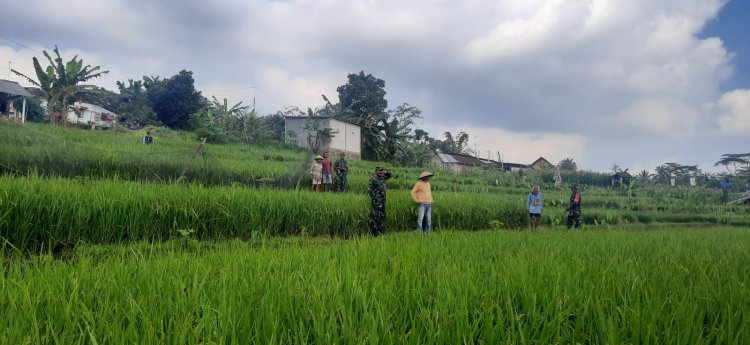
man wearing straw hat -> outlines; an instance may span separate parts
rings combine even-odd
[[[578,184],[573,184],[569,186],[572,192],[569,203],[569,206],[566,211],[568,212],[567,223],[567,228],[570,229],[573,225],[575,228],[579,228],[581,224],[582,211],[581,208],[581,195],[578,189]]]
[[[428,171],[423,171],[419,176],[418,180],[411,191],[411,197],[417,206],[417,232],[422,232],[429,233],[431,229],[431,208],[433,201],[429,180],[434,174]]]
[[[313,162],[311,166],[310,173],[312,183],[311,188],[312,191],[318,191],[322,181],[322,163],[323,157],[319,155],[316,155]]]
[[[370,228],[373,236],[378,236],[384,234],[385,230],[386,210],[386,180],[390,178],[391,174],[385,170],[382,166],[375,167],[375,175],[370,180],[368,187],[368,193],[371,198]]]

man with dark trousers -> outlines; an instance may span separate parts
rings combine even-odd
[[[378,236],[384,234],[385,230],[386,210],[386,180],[392,177],[383,167],[379,166],[375,168],[375,175],[370,179],[368,187],[368,192],[371,198],[370,230],[373,236]]]
[[[581,225],[582,212],[581,207],[581,195],[578,190],[578,184],[573,184],[569,186],[572,192],[567,210],[568,214],[567,223],[567,228],[569,229],[573,226],[578,229]]]

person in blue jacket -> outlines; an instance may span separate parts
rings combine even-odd
[[[529,212],[530,220],[530,226],[531,230],[535,230],[539,225],[541,220],[541,216],[543,204],[543,198],[538,186],[534,186],[531,193],[529,194],[527,202],[526,207]]]

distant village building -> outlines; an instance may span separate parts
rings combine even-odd
[[[461,154],[443,153],[437,152],[430,161],[430,164],[442,170],[453,172],[455,173],[460,172],[467,168],[474,167],[481,167],[506,171],[540,170],[544,167],[555,167],[545,159],[541,157],[531,164],[526,164],[507,162],[500,162],[492,160],[479,158],[469,155]]]
[[[82,102],[79,101],[74,104],[67,114],[67,121],[70,123],[84,124],[99,127],[110,127],[114,124],[117,114],[110,110],[102,106],[90,103]]]
[[[330,152],[331,157],[335,157],[340,153],[346,153],[348,158],[361,158],[361,129],[358,125],[335,119],[331,117],[314,116],[308,117],[285,116],[285,139],[290,143],[306,149],[310,149],[320,153],[327,151]],[[320,136],[320,130],[330,129],[331,137]],[[318,130],[311,129],[316,127]]]
[[[477,157],[463,154],[459,154],[441,153],[437,152],[430,161],[430,164],[442,170],[457,173],[472,167],[484,167],[485,163]]]
[[[0,79],[0,115],[5,119],[17,121],[21,122],[25,122],[26,116],[26,98],[32,96],[28,91],[15,81]],[[18,99],[22,99],[21,109],[16,108],[13,103]]]
[[[612,175],[610,179],[611,183],[611,188],[616,189],[622,188],[624,186],[630,185],[631,181],[633,177],[626,171],[622,171],[616,173]]]
[[[536,171],[540,171],[544,169],[550,169],[555,168],[555,165],[551,163],[543,157],[539,157],[539,158],[529,165],[532,169]]]
[[[510,172],[517,171],[522,171],[531,169],[531,167],[527,164],[516,163],[508,162],[502,162],[501,165],[501,170]]]

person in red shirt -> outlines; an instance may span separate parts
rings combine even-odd
[[[329,153],[325,151],[323,155],[322,166],[322,182],[324,186],[324,190],[331,192],[333,184],[332,174],[332,170],[333,162],[329,158]]]

